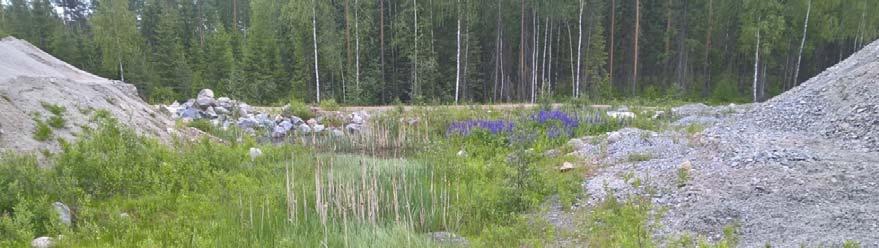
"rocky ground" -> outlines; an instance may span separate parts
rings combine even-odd
[[[609,191],[622,198],[638,195],[649,196],[656,207],[668,209],[661,221],[663,226],[654,233],[660,240],[687,233],[701,235],[710,239],[720,239],[724,227],[736,225],[742,247],[756,247],[771,243],[774,247],[837,246],[847,241],[855,241],[866,247],[879,247],[879,175],[879,69],[879,43],[874,43],[855,55],[796,88],[766,102],[749,106],[708,107],[700,104],[683,106],[672,110],[675,120],[667,132],[655,132],[633,129],[625,129],[602,136],[574,139],[570,143],[575,149],[574,154],[601,166],[595,176],[589,177],[584,183],[585,198],[576,211],[588,211],[589,206],[604,199]],[[702,131],[693,131],[693,125],[706,128]]]

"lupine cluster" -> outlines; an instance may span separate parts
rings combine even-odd
[[[469,121],[456,122],[452,123],[447,129],[446,135],[461,135],[466,136],[470,134],[477,129],[481,129],[493,134],[504,133],[512,131],[515,126],[513,122],[501,120],[467,120]]]
[[[566,129],[573,129],[579,126],[579,121],[566,113],[561,111],[555,110],[550,111],[542,110],[534,115],[533,115],[531,119],[542,125],[552,121],[557,121],[561,123]]]

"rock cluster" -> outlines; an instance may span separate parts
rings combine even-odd
[[[319,121],[321,117],[304,120],[299,117],[285,113],[290,111],[284,111],[280,114],[272,116],[268,113],[261,112],[244,102],[224,97],[215,98],[214,92],[210,89],[203,89],[198,93],[197,97],[182,103],[175,102],[170,105],[159,107],[162,111],[176,119],[188,121],[197,120],[208,120],[214,125],[226,130],[234,126],[248,133],[255,134],[257,130],[265,130],[268,136],[274,139],[280,139],[295,134],[303,135],[318,134],[324,134],[336,136],[342,136],[346,134],[356,134],[361,132],[369,116],[365,111],[353,112],[344,118],[345,124],[339,127],[328,127]],[[289,108],[285,105],[284,109]]]

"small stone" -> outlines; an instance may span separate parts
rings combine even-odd
[[[564,162],[560,168],[561,173],[562,172],[565,172],[573,170],[575,168],[574,164],[573,164],[569,162]]]
[[[468,155],[468,153],[467,152],[463,150],[459,150],[456,155],[459,157],[467,157]]]
[[[318,124],[317,120],[316,120],[313,118],[312,118],[305,122],[310,126],[314,126]]]
[[[354,134],[355,133],[359,133],[361,130],[362,126],[358,124],[353,124],[353,123],[345,126],[347,132],[350,133]]]
[[[55,242],[54,238],[42,236],[44,237],[39,237],[35,239],[31,242],[31,247],[34,248],[48,248],[53,247],[55,246]]]
[[[450,232],[433,232],[428,234],[434,242],[447,245],[456,246],[460,246],[464,247],[469,246],[468,241],[464,238]]]
[[[252,161],[255,161],[255,159],[261,156],[262,156],[263,153],[262,153],[261,149],[252,147],[251,149],[250,147],[249,154],[250,156]]]

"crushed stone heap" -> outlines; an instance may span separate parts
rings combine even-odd
[[[789,131],[804,131],[817,134],[840,142],[848,148],[869,151],[879,151],[879,40],[867,46],[847,59],[800,85],[764,103],[750,115],[759,127],[770,129]]]
[[[131,84],[99,77],[81,70],[58,59],[23,40],[7,37],[0,40],[0,97],[0,151],[10,151],[29,152],[45,150],[56,151],[60,149],[57,139],[61,138],[72,142],[82,130],[82,126],[95,126],[90,117],[98,110],[105,110],[123,124],[134,129],[138,133],[158,138],[164,141],[170,141],[169,127],[173,124],[171,119],[158,113],[156,109],[139,98],[136,88]],[[37,125],[38,121],[45,123],[53,116],[59,116],[64,120],[62,126],[54,125],[50,137],[36,138]],[[52,106],[64,107],[64,111],[59,115],[51,113]]]

